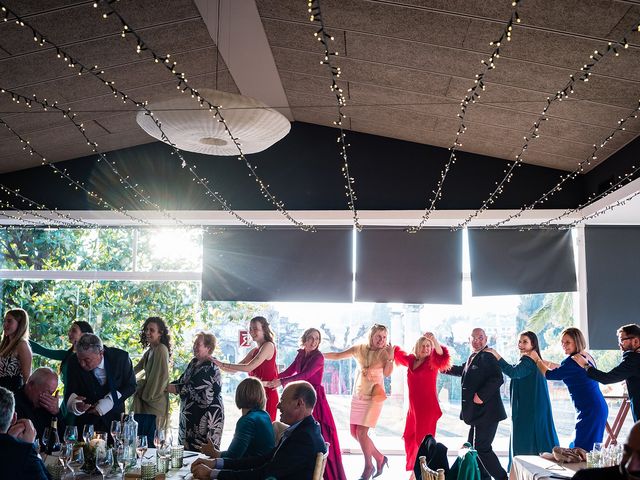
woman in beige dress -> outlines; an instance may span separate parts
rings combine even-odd
[[[376,477],[382,474],[384,468],[388,463],[387,457],[382,454],[374,444],[368,433],[370,428],[375,428],[386,396],[384,388],[384,377],[392,375],[394,356],[393,347],[387,343],[387,326],[375,324],[370,328],[368,344],[355,345],[344,351],[340,352],[324,353],[325,358],[329,360],[337,360],[354,356],[359,366],[354,385],[351,404],[350,423],[350,433],[359,443],[363,452],[365,463],[364,469],[360,479],[365,480]],[[372,461],[376,462],[375,468]]]

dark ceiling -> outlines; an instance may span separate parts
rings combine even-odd
[[[460,123],[460,104],[481,71],[486,89],[465,113],[466,132],[461,136],[461,161],[451,169],[451,182],[438,209],[478,209],[519,152],[537,121],[540,137],[530,141],[521,159],[527,166],[514,172],[514,186],[494,208],[517,208],[532,202],[592,155],[594,149],[614,133],[579,175],[547,206],[555,208],[578,205],[634,161],[636,147],[628,145],[640,134],[639,120],[630,118],[618,132],[619,122],[635,112],[640,96],[640,33],[630,31],[640,19],[640,3],[626,0],[523,0],[516,6],[521,23],[514,23],[511,42],[503,42],[495,69],[484,71],[482,63],[493,51],[489,43],[501,35],[515,9],[505,0],[321,0],[322,18],[339,54],[331,60],[342,69],[341,84],[347,101],[345,129],[366,134],[352,136],[354,174],[362,209],[423,209],[437,182]],[[139,101],[162,100],[180,95],[174,75],[155,63],[148,49],[137,54],[134,35],[121,36],[122,24],[115,15],[101,16],[110,9],[105,2],[70,0],[0,0],[8,21],[0,23],[0,89],[0,121],[11,128],[0,128],[0,172],[13,189],[33,178],[32,198],[68,210],[101,207],[72,186],[67,195],[42,172],[40,153],[50,162],[75,161],[61,164],[91,183],[96,160],[84,136],[57,110],[43,111],[36,103],[25,109],[24,95],[76,112],[88,138],[109,158],[129,162],[122,170],[146,181],[146,191],[158,194],[157,203],[167,208],[219,208],[185,201],[179,192],[166,187],[169,178],[184,183],[166,160],[170,152],[160,146],[142,150],[133,148],[154,142],[136,123],[137,106],[116,97],[101,78],[114,82],[116,89]],[[295,123],[291,135],[303,135],[254,156],[266,180],[291,209],[346,209],[337,147],[325,128],[309,134],[312,125],[333,126],[337,110],[327,66],[321,65],[322,49],[312,35],[318,26],[310,24],[305,2],[294,0],[221,1],[205,0],[123,0],[112,5],[150,49],[177,60],[177,70],[188,75],[189,85],[251,95],[249,79],[281,94],[282,102],[258,98],[290,114]],[[233,160],[190,157],[224,188],[219,189],[239,209],[272,208],[238,166],[226,167]],[[248,33],[263,35],[277,75],[254,70],[249,48],[245,55],[231,54],[220,43]],[[545,122],[538,122],[548,100],[589,62],[589,82],[575,81],[573,95],[550,104]],[[114,178],[88,186],[113,200],[130,195],[113,191],[121,182]],[[254,8],[262,30],[234,13],[240,4]],[[314,154],[293,150],[315,136],[328,142]],[[231,17],[234,31],[217,37],[212,31]],[[55,55],[58,50],[68,53],[78,64],[73,67]],[[609,41],[616,47],[601,59],[589,60],[594,51],[606,52]],[[98,66],[100,77],[79,69],[79,65]],[[134,200],[120,200],[124,208],[141,208]],[[148,163],[150,152],[163,157],[163,163]],[[145,161],[138,170],[133,166],[138,152]],[[395,152],[408,152],[413,158],[394,158]],[[31,143],[27,149],[16,136]],[[15,13],[26,25],[15,23]]]

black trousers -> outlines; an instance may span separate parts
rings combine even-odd
[[[498,426],[498,422],[485,422],[471,426],[469,431],[468,442],[473,445],[478,454],[480,471],[482,480],[487,480],[492,477],[497,480],[506,480],[508,477],[506,472],[502,467],[496,455],[492,449],[492,445]]]

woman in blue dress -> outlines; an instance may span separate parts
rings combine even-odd
[[[509,364],[494,349],[485,349],[496,357],[503,373],[511,378],[510,387],[512,414],[512,431],[509,455],[509,468],[510,470],[512,456],[519,455],[536,455],[543,452],[551,452],[553,447],[559,445],[553,419],[547,383],[544,377],[537,368],[534,360],[527,355],[534,350],[541,357],[537,335],[529,330],[519,334],[518,348],[521,354],[519,361],[514,365]]]
[[[595,367],[595,362],[590,354],[586,352],[586,339],[579,329],[571,327],[564,330],[561,334],[561,342],[564,352],[567,356],[557,368],[550,368],[540,357],[537,352],[532,351],[529,355],[548,380],[562,380],[566,385],[577,413],[576,433],[575,438],[569,447],[579,447],[589,451],[593,449],[594,443],[602,441],[608,414],[608,407],[596,381],[590,379],[583,368],[570,357],[578,353],[585,357],[591,365]]]

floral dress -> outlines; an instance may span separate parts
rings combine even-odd
[[[198,442],[206,442],[209,437],[217,449],[219,449],[222,435],[224,420],[224,410],[221,392],[221,374],[218,367],[208,360],[200,363],[194,357],[179,379],[173,382],[180,397],[179,443],[185,446],[186,450],[197,450]]]
[[[23,385],[25,381],[22,377],[21,365],[17,355],[13,354],[0,357],[0,386],[8,389],[15,393]]]

